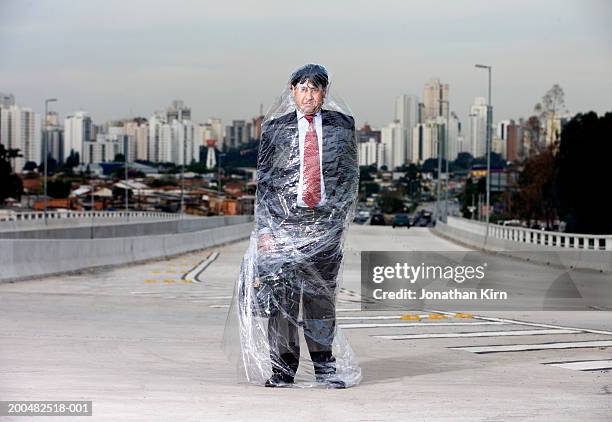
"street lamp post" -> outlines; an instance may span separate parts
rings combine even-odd
[[[435,214],[434,221],[438,221],[440,218],[440,192],[441,186],[440,188],[441,181],[440,176],[441,178],[441,146],[439,130],[438,129],[437,138],[437,151],[438,159],[437,172],[436,195],[436,201]]]
[[[218,196],[220,201],[221,195],[221,169],[222,157],[226,155],[225,153],[219,153],[218,156]]]
[[[129,147],[128,136],[124,136],[124,152],[125,174],[125,191],[124,189],[125,197],[125,210],[126,220],[129,220],[129,196],[128,173],[128,151]]]
[[[184,137],[183,139],[183,151],[181,165],[181,174],[180,195],[180,216],[182,219],[184,212],[184,166],[186,158],[186,143]]]
[[[446,181],[444,193],[444,222],[447,223],[448,219],[448,193],[450,177],[449,176],[449,155],[448,151],[449,147],[450,113],[450,104],[448,100],[438,100],[443,104],[447,104],[447,114],[445,136],[445,146],[444,151],[445,165],[445,169]]]
[[[44,129],[43,143],[44,163],[44,220],[46,226],[47,224],[47,210],[48,206],[47,191],[47,184],[48,148],[48,142],[49,138],[48,129],[48,104],[51,102],[57,102],[56,98],[45,99]]]
[[[488,91],[487,114],[487,126],[486,147],[487,163],[486,186],[486,232],[484,242],[485,246],[489,236],[490,210],[490,192],[491,154],[492,122],[491,86],[492,68],[490,65],[475,64],[475,68],[488,69]]]

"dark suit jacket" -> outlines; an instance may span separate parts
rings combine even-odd
[[[297,116],[296,112],[292,112],[267,122],[262,128],[262,137],[258,154],[256,209],[256,222],[257,230],[268,229],[273,233],[282,225],[300,224],[300,216],[297,204],[297,192],[299,177],[299,152]],[[346,223],[348,213],[352,208],[357,198],[359,173],[354,119],[350,116],[332,110],[322,110],[322,169],[326,198],[325,204],[315,208],[320,219],[328,222],[330,227],[342,230]]]

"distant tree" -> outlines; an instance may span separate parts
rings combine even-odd
[[[542,130],[541,125],[540,118],[534,115],[529,117],[522,128],[529,133],[529,136],[532,142],[531,149],[532,147],[532,151],[529,151],[529,155],[535,152],[535,153],[540,152],[541,146],[546,144],[543,142],[541,142],[540,135]]]
[[[201,174],[208,172],[210,170],[206,168],[206,166],[205,162],[192,161],[192,163],[187,167],[187,171],[196,173]]]
[[[371,181],[374,179],[371,175],[372,170],[372,166],[361,166],[359,167],[360,175],[359,179],[362,183],[366,182]]]
[[[409,195],[413,197],[417,195],[420,191],[420,175],[418,167],[414,163],[410,163],[406,168],[406,172],[405,176],[406,182],[406,190]]]
[[[567,224],[566,231],[588,234],[612,234],[612,220],[609,208],[606,204],[608,193],[608,182],[610,178],[609,162],[612,155],[612,143],[609,138],[612,131],[612,111],[599,118],[596,113],[591,111],[585,114],[578,114],[566,124],[562,131],[557,159],[557,171],[555,181],[555,188],[559,201],[559,213]]]
[[[0,203],[4,203],[5,199],[10,197],[19,200],[21,197],[23,190],[23,184],[21,178],[14,173],[11,164],[13,159],[21,156],[18,149],[6,149],[4,145],[0,143]]]
[[[470,153],[466,152],[460,152],[454,162],[455,165],[460,168],[466,170],[470,168],[472,164],[474,158],[473,157]]]
[[[543,220],[547,222],[547,226],[550,227],[556,218],[554,191],[554,186],[555,160],[552,145],[538,154],[529,158],[526,162],[519,176],[518,185],[519,191],[515,203],[516,204],[515,213],[529,225],[535,220]]]
[[[24,165],[23,170],[26,171],[33,171],[37,169],[37,166],[35,162],[33,161],[27,161]]]
[[[373,194],[379,193],[380,189],[380,187],[377,183],[373,182],[366,182],[364,185],[364,192],[366,197],[367,197]]]
[[[542,99],[542,102],[538,103],[534,106],[534,112],[539,115],[540,119],[546,122],[551,122],[550,128],[554,128],[553,123],[556,115],[564,111],[565,107],[564,92],[560,85],[554,84],[545,94]],[[559,133],[550,134],[546,133],[547,127],[545,124],[544,128],[545,134],[545,140],[552,139],[554,143],[557,141],[560,135]]]
[[[58,162],[54,158],[49,156],[47,159],[48,171],[48,175],[56,172],[58,168]],[[44,160],[43,160],[38,167],[38,169],[39,173],[44,174],[45,168],[45,164]]]
[[[385,193],[381,195],[379,200],[379,204],[383,213],[395,213],[399,212],[404,211],[404,203],[401,198],[389,193]]]
[[[157,188],[155,187],[172,186],[178,186],[178,181],[174,179],[168,178],[164,178],[160,179],[155,179],[150,183],[151,187]]]
[[[421,169],[423,173],[437,173],[438,163],[438,159],[436,158],[429,158],[422,163]]]
[[[71,181],[66,179],[59,177],[49,180],[48,179],[47,188],[48,196],[58,199],[62,198],[66,198],[69,196],[71,189]]]
[[[125,162],[125,155],[121,153],[117,153],[115,156],[113,161],[116,162]]]
[[[491,151],[491,157],[490,161],[491,167],[496,168],[506,168],[506,162],[500,154]],[[487,159],[485,155],[481,157],[473,158],[472,165],[487,165]]]
[[[64,166],[69,172],[72,172],[73,168],[79,165],[80,161],[80,155],[79,153],[72,150],[71,151],[68,157],[66,158]]]
[[[478,184],[474,182],[472,178],[467,178],[463,192],[459,196],[459,200],[461,204],[461,212],[463,217],[470,219],[477,216],[478,210],[476,209],[473,214],[470,210],[470,206],[476,206],[477,202],[476,198],[479,193],[478,187],[479,188]]]

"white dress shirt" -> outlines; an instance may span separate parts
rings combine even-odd
[[[297,201],[297,206],[302,207],[309,207],[303,200],[304,182],[304,150],[305,138],[309,125],[309,123],[305,116],[300,110],[296,110],[298,123],[300,159],[300,166]],[[321,200],[314,208],[324,205],[326,200],[324,182],[322,168],[322,138],[322,121],[321,110],[314,115],[313,123],[317,133],[319,153],[320,183]]]

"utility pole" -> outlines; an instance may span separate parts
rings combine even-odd
[[[128,151],[129,149],[128,136],[124,135],[124,152],[125,174],[125,191],[124,189],[125,197],[125,208],[126,220],[129,220],[129,196],[128,173]]]
[[[449,140],[450,118],[450,104],[448,100],[438,100],[442,103],[447,104],[447,110],[448,112],[446,117],[445,142],[444,154],[445,162],[445,178],[446,180],[444,194],[444,222],[447,223],[448,221],[448,199],[449,179],[450,181],[449,172],[449,156],[448,152],[449,146]]]
[[[490,212],[490,195],[491,151],[492,125],[492,114],[491,93],[491,89],[492,67],[489,65],[476,64],[475,67],[488,70],[488,91],[487,114],[487,122],[486,145],[487,164],[486,185],[486,232],[484,242],[485,246],[489,236]]]
[[[48,162],[48,143],[49,139],[48,128],[48,104],[51,102],[57,102],[56,98],[45,99],[44,131],[43,141],[44,161],[44,182],[43,180],[44,188],[44,221],[47,226],[47,213],[48,203],[47,188],[48,168],[47,170]]]

